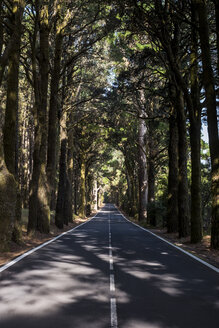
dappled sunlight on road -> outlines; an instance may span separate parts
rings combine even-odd
[[[95,218],[74,232],[66,235],[40,250],[34,253],[2,273],[0,283],[0,328],[18,327],[27,328],[72,327],[83,328],[109,328],[110,316],[110,295],[108,223],[109,211],[102,211]],[[111,211],[112,248],[115,276],[115,296],[117,300],[119,327],[124,328],[189,328],[189,315],[201,316],[205,319],[205,310],[210,308],[207,313],[219,308],[218,300],[216,296],[217,286],[206,285],[205,275],[193,265],[192,260],[182,256],[168,245],[156,240],[153,236],[146,235],[136,227],[132,225]],[[181,267],[184,268],[189,263],[190,269],[182,273]],[[186,317],[182,311],[182,307],[187,313]],[[201,327],[206,327],[204,320]],[[191,304],[193,298],[197,303]],[[216,315],[212,311],[212,316]]]
[[[0,281],[0,326],[5,327],[18,317],[25,319],[26,315],[38,318],[51,317],[58,314],[61,317],[67,314],[73,317],[77,317],[77,308],[80,304],[85,312],[87,306],[93,306],[99,308],[100,312],[96,322],[91,325],[92,321],[86,314],[77,327],[83,327],[87,326],[96,327],[108,327],[106,324],[108,317],[103,313],[109,313],[109,292],[108,287],[109,283],[108,276],[105,272],[108,268],[107,258],[108,252],[107,245],[103,248],[98,247],[97,242],[97,238],[90,238],[87,246],[84,241],[89,239],[86,233],[80,232],[73,237],[69,235],[59,240],[47,248],[40,252],[41,256],[40,259],[38,252],[27,259],[28,262],[24,268],[20,264],[17,264],[17,272],[10,274],[8,269],[2,276],[6,278]],[[97,260],[93,265],[89,258],[91,251],[93,255],[96,253]],[[72,241],[74,237],[74,245],[73,249],[64,246]],[[76,253],[81,253],[82,257],[73,253],[76,248]],[[102,258],[98,266],[98,256]],[[103,320],[100,319],[103,315]]]
[[[105,284],[108,283],[107,278],[102,277],[100,271],[91,266],[81,258],[77,256],[66,256],[61,258],[61,262],[58,262],[58,258],[54,261],[50,261],[49,264],[45,263],[47,268],[43,268],[43,263],[36,264],[30,270],[18,273],[17,275],[12,277],[13,279],[4,280],[0,285],[0,295],[1,299],[0,316],[2,318],[7,315],[7,312],[10,307],[10,312],[20,314],[34,311],[39,313],[40,315],[56,312],[58,307],[64,304],[72,304],[76,302],[81,298],[86,298],[103,302],[108,302],[108,299],[105,288]],[[39,269],[34,268],[39,265]]]

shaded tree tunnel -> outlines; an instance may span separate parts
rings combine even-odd
[[[51,222],[61,229],[77,216],[88,216],[105,202],[114,203],[131,217],[148,226],[167,228],[167,232],[178,232],[179,238],[190,236],[192,243],[201,242],[204,233],[211,233],[211,247],[219,250],[219,178],[218,95],[218,1],[128,1],[60,1],[38,0],[34,1],[16,0],[7,1],[1,0],[0,5],[0,87],[1,105],[0,128],[0,250],[8,250],[11,240],[19,243],[22,237],[21,230],[26,213],[25,222],[28,234],[49,233]]]

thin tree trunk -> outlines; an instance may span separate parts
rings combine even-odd
[[[177,114],[178,135],[179,135],[178,141],[179,167],[179,173],[178,196],[178,207],[179,213],[178,211],[179,221],[179,238],[189,236],[189,200],[187,172],[187,144],[186,125],[186,121],[184,105],[184,101],[182,92],[178,90],[175,102]]]
[[[78,164],[75,160],[73,163],[74,168],[73,175],[73,179],[74,195],[73,193],[74,199],[74,211],[75,215],[78,215],[78,209],[79,205],[78,207],[79,199],[79,176],[78,172],[79,172]]]
[[[138,133],[138,152],[139,174],[139,221],[146,221],[147,217],[147,206],[148,184],[147,169],[146,148],[146,139],[147,129],[145,120],[141,118],[139,118],[138,127],[139,128]]]
[[[128,188],[129,206],[129,214],[131,217],[135,215],[136,213],[136,205],[135,192],[135,188],[134,173],[131,166],[131,163],[129,163],[128,157],[125,161],[126,168],[127,172],[127,180],[129,188]]]
[[[125,210],[131,217],[130,213],[131,213],[132,206],[133,208],[132,201],[131,185],[130,177],[127,169],[126,167],[126,173],[127,189],[126,193],[127,197],[127,200],[125,208]]]
[[[94,200],[94,210],[97,211],[98,209],[98,192],[97,179],[95,179],[94,182],[93,190]]]
[[[86,215],[86,180],[85,176],[86,168],[86,163],[84,154],[82,154],[81,157],[81,171],[80,178],[80,199],[79,216],[81,217],[85,217]]]
[[[156,149],[155,148],[155,144],[153,134],[154,133],[153,126],[153,122],[149,121],[148,132],[148,147],[149,151],[148,166],[148,221],[149,221],[151,225],[156,226],[156,222],[155,203],[155,153]]]
[[[67,154],[67,139],[65,133],[62,132],[61,135],[62,135],[61,140],[60,165],[59,163],[59,175],[58,194],[56,207],[55,222],[56,226],[61,229],[62,227],[63,229],[64,222],[66,225],[65,210],[65,198],[67,178],[66,173],[67,166],[66,168]]]
[[[73,172],[74,168],[73,149],[73,135],[71,126],[72,122],[72,116],[71,114],[67,123],[68,146],[67,157],[67,177],[66,181],[67,185],[66,184],[65,199],[65,217],[67,218],[68,222],[72,222],[73,220]]]
[[[178,129],[175,110],[172,106],[169,122],[169,144],[168,148],[169,162],[168,187],[168,192],[167,215],[167,233],[177,232],[179,228],[178,221],[178,186],[179,178],[178,173],[179,175],[178,162]]]

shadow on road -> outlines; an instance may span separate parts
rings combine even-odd
[[[36,252],[2,273],[0,283],[0,328],[22,327],[43,328],[51,327],[75,328],[109,328],[110,324],[109,260],[108,237],[108,227],[109,207],[106,207],[96,218],[72,233],[64,236],[48,246]],[[174,249],[127,222],[111,208],[111,218],[112,240],[115,270],[116,293],[118,312],[119,327],[130,328],[190,328],[219,327],[218,315],[219,310],[217,274]]]

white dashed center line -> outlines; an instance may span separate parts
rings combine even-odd
[[[115,278],[114,273],[113,256],[111,239],[112,237],[111,233],[111,229],[110,212],[109,214],[109,260],[110,278],[110,298],[111,316],[111,328],[118,328],[117,311],[116,301],[115,292]]]

